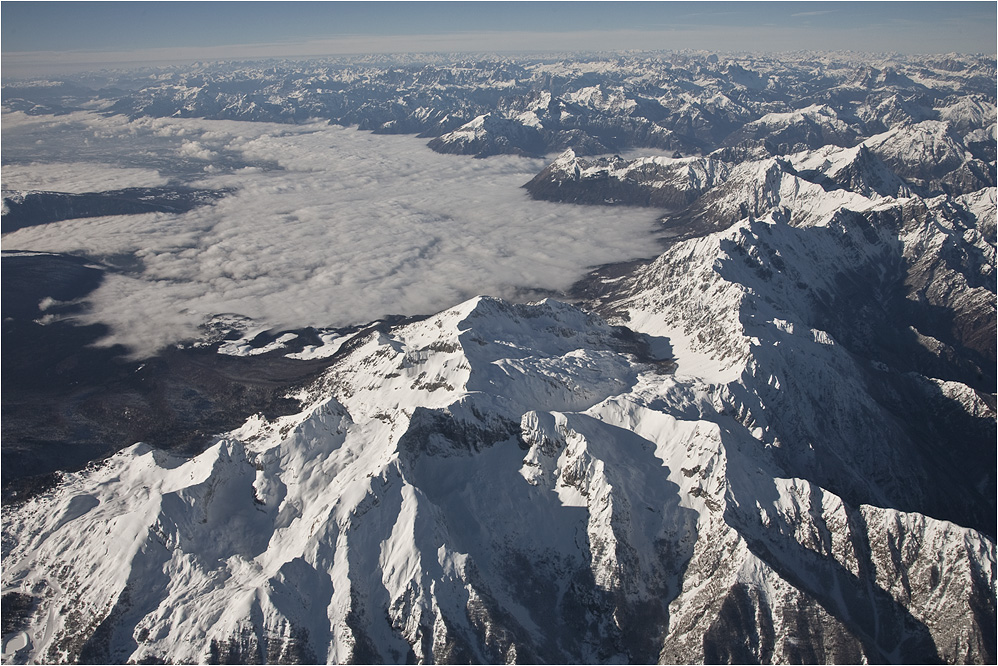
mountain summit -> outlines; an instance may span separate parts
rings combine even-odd
[[[283,661],[653,662],[811,660],[989,660],[987,601],[996,584],[993,539],[976,530],[888,504],[919,505],[924,488],[898,486],[915,471],[897,448],[899,435],[879,425],[884,414],[860,407],[869,375],[828,334],[757,311],[731,338],[722,315],[681,337],[638,333],[554,300],[523,306],[480,297],[427,319],[360,335],[345,345],[332,368],[304,395],[302,412],[270,421],[256,416],[189,461],[137,444],[80,473],[68,475],[57,490],[8,512],[5,574],[38,604],[25,649],[41,660],[226,662]],[[959,384],[915,385],[917,390],[967,412],[967,418],[993,419],[993,411]],[[694,299],[632,316],[646,332],[659,320],[700,312]],[[855,408],[868,423],[823,425],[816,401],[824,401],[825,413]],[[750,295],[716,280],[704,295],[723,305],[727,289],[745,309]],[[874,448],[851,446],[857,427],[874,436]],[[690,284],[699,284],[704,274],[688,269]],[[746,238],[741,226],[726,237]]]
[[[826,54],[721,58],[696,53],[449,62],[438,56],[304,63],[199,65],[149,74],[108,74],[99,92],[42,82],[4,85],[4,109],[25,125],[30,156],[47,147],[33,115],[105,112],[116,122],[149,122],[158,140],[173,130],[149,116],[292,122],[318,118],[381,133],[419,132],[434,151],[479,157],[519,155],[540,172],[523,187],[534,198],[578,205],[645,206],[659,225],[642,259],[596,267],[559,298],[516,303],[463,290],[440,312],[331,329],[277,330],[230,312],[205,313],[204,335],[141,365],[52,361],[51,376],[82,384],[5,424],[4,442],[28,448],[57,429],[74,455],[94,440],[111,455],[78,469],[65,462],[45,486],[3,506],[3,656],[5,663],[993,663],[996,659],[996,232],[994,59],[982,56],[937,59]],[[163,189],[5,194],[5,224],[57,238],[74,218],[133,215],[119,197],[131,191],[165,235],[175,218]],[[45,271],[19,274],[17,312],[29,333],[60,319],[66,331],[105,271],[141,263],[145,257],[50,256],[39,265],[26,252],[14,266],[49,266],[63,287],[46,295],[29,288]],[[234,176],[284,168],[277,162],[246,163],[247,144],[271,158],[270,134],[254,139],[206,130],[194,146]],[[195,214],[229,194],[185,189]],[[203,179],[217,164],[184,160],[177,171]],[[133,433],[133,417],[148,435],[114,447],[110,433]],[[30,376],[30,356],[17,349],[19,376]],[[565,241],[550,233],[541,239],[559,251]],[[303,224],[290,207],[280,225]],[[5,407],[20,388],[5,381]],[[134,405],[170,413],[155,420]],[[49,429],[50,413],[69,424]]]

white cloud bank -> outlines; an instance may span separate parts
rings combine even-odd
[[[216,204],[180,215],[154,214],[72,220],[19,230],[3,237],[4,249],[84,253],[101,256],[132,254],[141,259],[142,270],[128,275],[112,274],[92,296],[89,320],[109,323],[113,331],[110,341],[124,343],[141,355],[197,335],[197,326],[214,314],[238,313],[275,327],[339,326],[370,321],[388,314],[432,313],[479,293],[513,298],[522,289],[565,290],[591,266],[654,254],[655,210],[591,207],[532,201],[521,187],[544,166],[545,161],[510,157],[479,159],[433,153],[421,138],[384,136],[320,124],[296,126],[228,121],[141,119],[133,122],[76,114],[71,121],[133,138],[139,151],[146,137],[174,136],[177,159],[238,154],[248,163],[279,163],[283,169],[244,168],[208,175],[191,185],[236,190]],[[78,186],[79,168],[72,164],[65,166],[66,192]],[[55,165],[36,167],[50,182]],[[121,179],[110,178],[108,188],[120,186]]]
[[[136,187],[156,187],[167,184],[167,179],[163,177],[155,170],[149,169],[116,167],[92,163],[76,162],[55,164],[5,165],[0,172],[3,190],[34,190],[82,193]]]

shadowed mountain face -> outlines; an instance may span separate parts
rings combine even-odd
[[[62,445],[46,442],[44,431],[66,406],[65,397],[82,383],[101,387],[110,377],[135,371],[122,360],[124,349],[89,347],[107,332],[101,325],[75,326],[70,319],[83,308],[78,301],[98,286],[103,278],[103,270],[78,257],[44,254],[5,254],[1,260],[4,320],[3,325],[2,370],[4,439],[3,448],[3,479],[5,486],[12,480],[77,467],[98,456],[114,450],[113,446],[86,446],[75,433],[62,438]],[[42,324],[45,313],[50,319],[63,316],[64,321]]]
[[[74,194],[58,192],[4,192],[3,203],[2,232],[6,233],[22,228],[70,219],[122,215],[132,215],[157,212],[164,213],[179,213],[188,211],[198,206],[209,204],[224,195],[224,192],[183,188],[130,188],[121,190],[94,193]]]
[[[66,626],[38,649],[79,651],[80,657],[119,662],[142,654],[163,659],[350,661],[436,660],[589,662],[601,660],[686,662],[711,657],[758,661],[801,652],[866,659],[963,660],[950,646],[968,644],[972,661],[986,661],[993,615],[984,600],[994,586],[990,537],[953,523],[881,506],[887,501],[917,505],[924,486],[903,485],[919,462],[903,459],[899,440],[870,442],[863,450],[839,439],[847,428],[864,430],[885,414],[875,400],[838,389],[856,373],[837,350],[804,345],[797,371],[761,351],[788,332],[773,330],[750,361],[755,373],[722,386],[682,373],[692,354],[684,343],[674,350],[676,362],[655,355],[669,348],[661,338],[608,325],[600,318],[554,300],[523,307],[481,297],[418,322],[359,332],[341,349],[322,378],[298,394],[303,410],[274,419],[258,414],[198,455],[184,458],[137,444],[19,507],[11,528],[10,570],[50,571],[68,550],[91,573],[84,578],[71,569],[45,575],[85,609],[115,599],[98,624]],[[865,423],[830,429],[813,404],[800,404],[798,423],[783,400],[812,399],[791,383],[803,369],[823,390],[828,410],[844,409],[858,400]],[[93,532],[116,541],[137,530],[143,547],[108,559]],[[183,607],[189,614],[183,627],[158,629],[162,610]],[[245,609],[239,591],[262,575],[256,611]],[[786,381],[786,398],[759,376],[771,369]],[[39,611],[21,625],[30,633],[50,600],[34,593]],[[854,495],[856,504],[819,485],[818,480]],[[316,602],[334,609],[334,619],[314,612]],[[829,469],[825,454],[851,463]],[[798,447],[809,439],[818,460]],[[765,440],[787,437],[777,450]],[[222,575],[236,561],[246,568]]]
[[[553,663],[992,663],[996,658],[996,235],[994,58],[980,57],[871,59],[835,53],[731,59],[665,54],[601,59],[283,63],[270,67],[223,64],[130,77],[127,86],[95,92],[65,84],[53,92],[5,85],[4,112],[41,115],[94,102],[128,115],[292,122],[319,117],[381,133],[420,132],[434,151],[480,157],[554,153],[525,188],[532,198],[606,211],[608,226],[619,206],[644,206],[661,216],[660,242],[640,260],[599,267],[560,300],[521,303],[480,295],[430,315],[337,329],[268,330],[235,313],[207,313],[200,337],[136,363],[122,347],[99,347],[107,328],[86,318],[88,298],[113,271],[130,271],[128,258],[7,252],[3,269],[4,662]],[[219,193],[193,187],[86,194],[30,193],[5,198],[4,230],[88,215],[175,214],[215,200]],[[187,151],[242,164],[241,139],[212,144],[210,127]],[[267,137],[251,142],[269,160]]]
[[[213,434],[235,427],[251,414],[262,413],[272,417],[298,409],[298,402],[284,397],[292,386],[312,380],[326,365],[321,361],[294,361],[281,356],[251,359],[218,354],[211,348],[167,349],[158,357],[140,362],[129,360],[125,348],[99,345],[108,330],[100,324],[80,325],[76,318],[85,311],[85,296],[100,285],[106,269],[78,257],[51,254],[5,253],[1,261],[4,312],[2,362],[3,442],[3,482],[5,502],[22,497],[39,485],[51,484],[53,472],[78,469],[135,442],[144,441],[160,448],[191,454],[201,451]],[[253,343],[261,347],[277,336],[262,334]],[[300,346],[309,341],[309,331],[301,331]]]

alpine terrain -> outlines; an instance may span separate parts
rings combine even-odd
[[[83,381],[54,440],[93,449],[92,461],[25,473],[5,489],[3,521],[3,662],[9,663],[994,663],[996,659],[996,115],[994,56],[902,57],[808,54],[779,57],[683,53],[413,61],[408,59],[213,65],[3,84],[4,113],[22,118],[83,111],[115,118],[178,117],[290,123],[319,118],[380,133],[420,134],[432,150],[470,161],[500,154],[543,157],[546,165],[521,191],[534,199],[603,207],[609,225],[621,205],[654,209],[660,243],[639,260],[595,267],[569,291],[527,303],[480,295],[433,314],[360,323],[348,329],[247,331],[231,314],[215,312],[202,337],[146,361],[166,391],[142,393],[132,365],[92,389]],[[203,190],[190,180],[177,194],[4,192],[4,230],[45,225],[61,219],[134,214],[134,206],[221,206],[228,192]],[[4,404],[23,404],[17,418],[4,411],[4,447],[27,451],[39,429],[5,374]],[[125,397],[162,420],[116,421]]]

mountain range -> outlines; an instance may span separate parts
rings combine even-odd
[[[317,117],[377,132],[420,133],[433,151],[485,158],[499,154],[547,157],[547,166],[523,187],[535,199],[596,206],[642,206],[657,210],[660,241],[651,258],[595,268],[569,292],[526,304],[480,295],[437,313],[328,330],[275,330],[249,337],[233,318],[218,317],[204,338],[171,353],[237,357],[250,369],[312,364],[273,389],[285,408],[265,414],[242,402],[223,431],[202,434],[194,450],[134,442],[81,468],[63,468],[46,487],[5,500],[3,526],[4,663],[347,663],[993,663],[996,654],[996,317],[995,60],[992,56],[880,57],[839,54],[730,57],[685,53],[470,61],[278,63],[94,75],[72,81],[4,83],[4,111],[43,115],[84,108],[109,114],[294,122]],[[5,226],[10,212],[41,196],[5,192]],[[191,204],[210,205],[211,193],[194,191]]]

